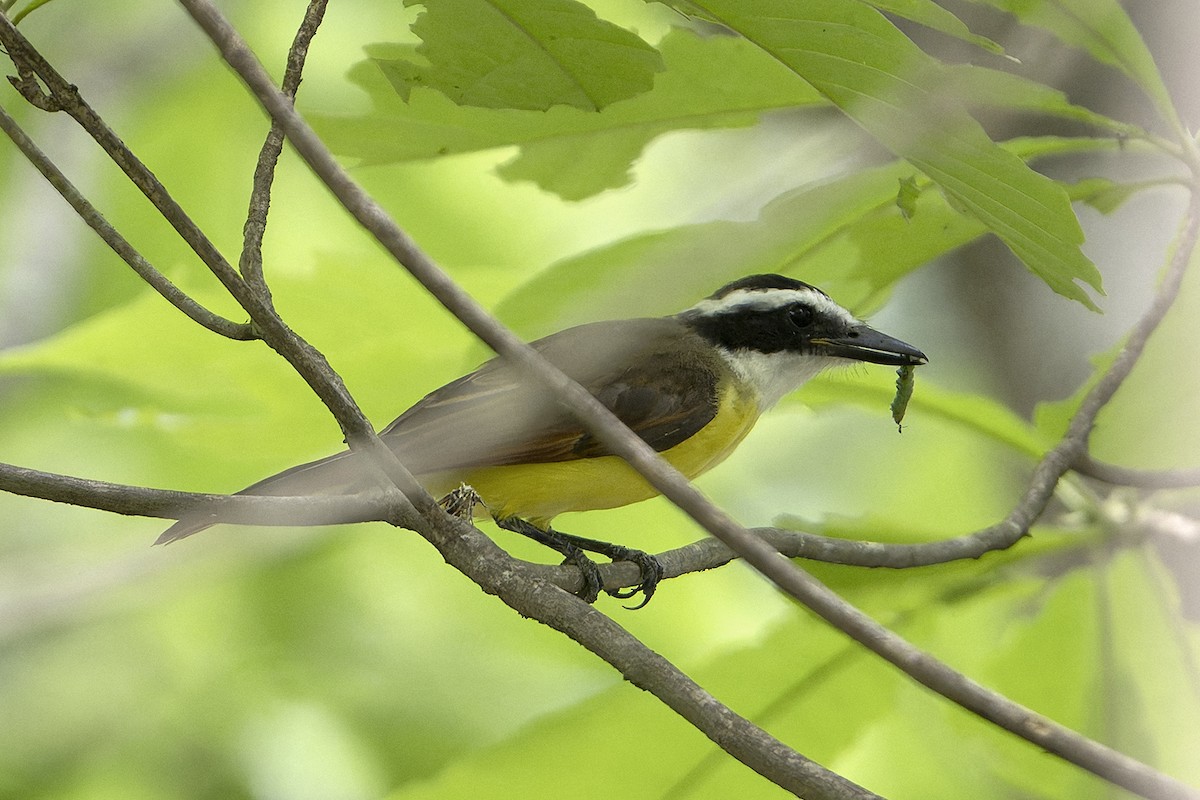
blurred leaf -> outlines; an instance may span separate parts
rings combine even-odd
[[[914,177],[901,178],[897,195],[896,204],[902,216],[906,221],[910,221],[916,212],[916,202],[920,194],[920,190]]]
[[[750,273],[790,271],[816,282],[819,278],[796,270],[804,255],[863,218],[889,209],[894,212],[897,181],[912,174],[911,166],[899,162],[848,175],[831,182],[788,192],[769,202],[756,221],[701,223],[642,235],[557,262],[505,299],[496,311],[505,319],[537,319],[539,329],[523,333],[542,334],[574,322],[616,317],[665,314],[684,309],[731,280]],[[878,265],[865,273],[876,289],[875,278],[888,285],[897,277]]]
[[[573,0],[405,0],[405,6],[420,5],[425,7],[411,28],[424,42],[415,49],[424,63],[400,59],[387,63],[387,70],[401,96],[407,99],[413,86],[428,86],[436,89],[459,105],[544,111],[554,105],[567,105],[593,112],[651,89],[654,73],[664,68],[659,53],[633,33],[596,17],[594,10]]]
[[[906,426],[917,425],[926,417],[941,419],[1003,444],[1032,458],[1040,458],[1055,441],[1039,433],[1032,424],[992,398],[976,394],[948,391],[922,379],[922,369],[917,368],[915,388],[909,406]],[[844,371],[829,379],[811,381],[799,392],[786,399],[784,403],[801,403],[816,407],[849,402],[881,415],[890,414],[889,406],[895,390],[893,382],[881,381],[877,374]]]
[[[965,41],[992,53],[1001,54],[1005,51],[1002,46],[984,36],[975,34],[954,14],[930,0],[867,0],[869,4],[885,12],[904,18],[945,34]]]
[[[1093,597],[1095,578],[1079,559],[1065,575],[1040,572],[1073,538],[1065,534],[1004,556],[1006,570],[976,560],[920,570],[883,571],[821,566],[813,571],[848,599],[929,652],[1054,719],[1093,736],[1116,736],[1120,742],[1140,734],[1139,751],[1164,746],[1171,769],[1195,774],[1196,764],[1187,764],[1188,733],[1195,732],[1195,698],[1187,698],[1186,654],[1169,647],[1174,638],[1145,592],[1145,575],[1113,586],[1122,601],[1116,619],[1104,619]],[[808,756],[885,796],[933,798],[1092,797],[1104,792],[1104,782],[1021,741],[918,686],[803,611],[795,609],[758,640],[689,670],[705,689]],[[527,764],[571,763],[575,797],[782,797],[786,794],[732,759],[672,715],[655,714],[651,700],[626,684],[538,721],[501,743],[466,756],[431,780],[392,793],[388,800],[430,800],[463,796],[486,782],[497,799],[561,794],[561,774],[527,768]],[[1117,659],[1138,694],[1138,705],[1108,691],[1095,654],[1102,651]],[[1174,723],[1148,732],[1145,723],[1166,712]],[[1102,633],[1109,625],[1117,640],[1106,643]],[[1121,571],[1130,573],[1127,555]]]
[[[976,121],[961,107],[936,94],[942,66],[916,46],[876,10],[855,0],[814,0],[802,4],[735,0],[692,0],[687,3],[754,42],[804,78],[887,147],[925,173],[1008,245],[1027,267],[1059,293],[1094,309],[1095,305],[1078,281],[1099,291],[1102,282],[1098,271],[1079,249],[1084,237],[1064,190],[991,141]]]
[[[1103,214],[1110,214],[1117,210],[1135,194],[1148,189],[1159,188],[1164,184],[1160,181],[1148,181],[1129,183],[1119,183],[1107,178],[1087,178],[1069,185],[1068,189],[1073,199],[1079,199]]]
[[[898,205],[868,209],[856,219],[848,219],[841,229],[787,263],[786,269],[793,274],[806,277],[819,285],[832,287],[839,301],[853,308],[858,315],[866,315],[882,306],[897,281],[932,260],[970,242],[987,233],[987,228],[973,216],[965,215],[923,176],[901,191],[908,197],[909,211]]]
[[[713,754],[716,746],[675,714],[663,714],[653,698],[623,683],[600,695],[532,724],[509,740],[465,758],[434,780],[390,794],[388,800],[429,800],[470,795],[473,786],[489,785],[489,798],[559,797],[563,792],[562,773],[552,770],[530,771],[528,763],[571,763],[571,796],[583,800],[600,800],[613,797],[646,798],[670,796],[781,798],[793,797],[746,767],[718,754],[715,767],[699,775],[700,785],[681,792],[695,768]],[[898,680],[871,680],[872,663],[859,652],[850,652],[841,636],[813,619],[790,613],[761,643],[722,656],[697,671],[696,678],[728,704],[754,719],[779,695],[786,695],[780,720],[777,712],[769,727],[792,729],[799,719],[822,730],[822,736],[802,738],[805,755],[829,764],[854,746],[863,729],[888,713]]]
[[[917,193],[909,220],[896,204],[898,184],[914,179],[912,167],[901,161],[782,194],[764,207],[758,219],[750,222],[715,221],[651,232],[567,258],[547,268],[509,295],[496,309],[505,320],[536,320],[536,327],[521,327],[523,335],[543,335],[569,324],[613,317],[654,316],[681,310],[732,279],[757,272],[782,272],[819,285],[844,305],[863,315],[880,306],[897,280],[926,263],[988,232],[976,217],[963,215],[951,196],[932,190],[930,181],[923,177],[910,184]],[[1119,150],[1119,140],[1035,137],[1004,143],[1016,155],[1028,159],[1079,152]],[[1071,189],[1071,198],[1084,201],[1094,194],[1114,199],[1120,190],[1112,183],[1091,182]]]
[[[1040,113],[1080,122],[1124,136],[1145,136],[1146,132],[1138,126],[1113,119],[1084,107],[1071,103],[1064,93],[1054,88],[1011,73],[968,64],[946,65],[942,88],[970,107],[989,107]]]
[[[58,414],[60,433],[78,438],[81,457],[96,449],[92,437],[109,436],[157,444],[163,455],[161,480],[182,488],[232,491],[272,469],[341,449],[341,434],[324,407],[288,365],[261,342],[230,342],[200,329],[147,289],[135,300],[82,321],[41,342],[0,353],[0,377],[49,377],[74,391],[53,392],[42,402]],[[279,305],[340,373],[377,426],[384,424],[442,380],[454,378],[459,367],[457,359],[467,342],[457,324],[398,271],[379,264],[358,266],[359,274],[369,275],[373,291],[364,293],[360,282],[345,280],[345,266],[332,257],[303,276],[278,274],[271,281]],[[220,289],[185,287],[205,302]],[[186,364],[192,380],[180,380],[179,364]],[[330,309],[355,309],[355,314],[330,313]],[[397,313],[397,297],[404,297],[404,313]],[[403,372],[423,377],[418,381],[405,378]]]
[[[1162,116],[1178,130],[1182,129],[1169,94],[1156,65],[1140,34],[1117,0],[972,0],[1010,13],[1026,24],[1046,30],[1065,43],[1083,49],[1098,61],[1119,69],[1136,82],[1154,102]]]
[[[629,183],[629,167],[649,141],[671,130],[738,127],[753,125],[764,111],[825,104],[823,97],[749,42],[733,37],[701,38],[687,31],[674,30],[659,43],[666,68],[649,91],[595,113],[559,106],[544,112],[468,108],[455,105],[436,93],[416,88],[405,104],[383,76],[391,64],[414,57],[414,50],[399,45],[373,46],[370,59],[353,67],[350,79],[369,93],[375,107],[368,115],[351,118],[312,115],[318,130],[336,151],[374,165],[517,145],[521,151],[500,170],[509,180],[529,180],[568,199],[578,199]]]

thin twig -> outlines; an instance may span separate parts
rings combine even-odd
[[[243,246],[238,268],[246,282],[258,292],[265,303],[271,305],[271,294],[263,274],[262,244],[266,227],[273,181],[284,138],[280,124],[272,118],[271,126],[260,152],[255,171],[247,218],[243,231]],[[281,88],[282,93],[294,102],[301,80],[309,46],[323,19],[328,0],[311,0],[289,51]]]
[[[215,521],[254,525],[280,525],[301,526],[370,521],[398,521],[406,528],[415,524],[410,510],[390,504],[389,494],[382,492],[365,492],[359,495],[290,497],[248,496],[196,493],[131,486],[52,473],[0,463],[0,491],[119,514],[174,519],[191,514],[212,514]]]
[[[1152,798],[1200,797],[1194,790],[1146,765],[1091,740],[974,683],[871,620],[716,508],[602,405],[497,322],[437,266],[345,172],[270,79],[243,40],[208,0],[180,0],[266,109],[282,125],[292,145],[350,213],[447,308],[488,345],[544,385],[580,419],[592,433],[643,475],[654,487],[786,591],[836,626],[926,685],[1018,735],[1118,785]],[[1040,463],[1015,521],[1025,530],[1043,509],[1053,486],[1079,454],[1096,414],[1123,379],[1149,331],[1138,326],[1124,354],[1083,403],[1066,440]],[[632,665],[609,657],[603,638],[588,647],[628,675]],[[473,564],[447,557],[450,562],[477,581],[482,575]],[[521,611],[553,625],[540,604]],[[565,626],[558,628],[583,644],[578,628]],[[445,555],[447,542],[430,539]],[[570,599],[551,593],[546,600],[557,602]]]
[[[390,485],[397,487],[418,510],[432,514],[439,513],[434,501],[378,437],[344,384],[321,353],[293,332],[259,295],[238,274],[211,241],[177,203],[162,184],[82,98],[76,86],[67,82],[37,51],[4,15],[0,15],[0,42],[16,65],[19,77],[9,79],[29,102],[48,111],[66,111],[102,148],[161,213],[249,315],[262,339],[294,368],[331,412],[351,448],[371,453],[370,465],[383,471]]]
[[[65,111],[89,134],[175,229],[184,240],[236,298],[244,292],[240,279],[212,242],[178,204],[159,180],[125,145],[121,139],[83,99],[76,86],[68,82],[36,50],[10,20],[0,14],[0,42],[17,67],[19,78],[9,79],[28,101],[47,111]]]
[[[194,321],[217,334],[236,340],[248,340],[258,338],[253,327],[245,323],[236,323],[208,310],[182,291],[145,259],[104,217],[82,194],[20,127],[4,108],[0,106],[0,127],[34,166],[112,250],[165,299]]]

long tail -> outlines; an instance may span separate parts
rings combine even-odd
[[[351,493],[363,485],[363,474],[358,461],[349,450],[326,458],[296,466],[260,481],[236,493],[237,495],[285,496],[330,495]],[[158,537],[154,544],[166,544],[184,538],[221,522],[217,515],[209,513],[186,516],[171,526]]]

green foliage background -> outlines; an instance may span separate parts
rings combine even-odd
[[[737,274],[776,269],[814,281],[860,313],[878,312],[879,326],[929,351],[902,437],[887,416],[894,374],[871,366],[817,380],[775,412],[702,487],[748,525],[796,514],[808,529],[892,541],[936,540],[995,522],[1016,500],[1033,460],[1059,437],[1078,382],[1065,380],[1030,420],[1005,405],[1015,378],[974,335],[981,324],[947,287],[963,271],[1027,289],[1007,336],[1036,338],[1034,352],[1103,359],[1152,287],[1172,230],[1165,224],[1131,264],[1121,248],[1076,247],[1081,238],[1133,237],[1153,214],[1179,214],[1179,191],[1136,192],[1173,173],[1136,126],[1079,106],[1035,80],[975,67],[943,68],[867,5],[854,12],[883,44],[815,37],[806,51],[766,59],[794,29],[760,26],[750,3],[689,3],[689,11],[759,32],[759,43],[674,29],[684,18],[656,4],[594,3],[607,35],[638,54],[639,68],[588,92],[599,113],[551,91],[511,111],[458,104],[436,90],[462,81],[461,45],[428,48],[407,29],[421,9],[362,1],[334,3],[314,49],[299,103],[422,247],[522,333],[531,336],[598,317],[673,313]],[[218,528],[169,548],[148,548],[164,525],[0,494],[0,796],[16,798],[448,798],[466,796],[774,797],[783,793],[724,756],[680,719],[556,633],[520,619],[456,574],[416,535],[377,524],[314,530]],[[16,336],[0,354],[0,459],[12,463],[119,483],[231,492],[266,474],[340,447],[337,426],[286,365],[263,346],[216,339],[174,312],[89,236],[10,147],[0,147],[0,282]],[[894,573],[808,565],[874,616],[981,682],[1187,781],[1200,782],[1200,681],[1195,620],[1181,609],[1183,560],[1119,539],[1123,495],[1103,502],[1077,481],[1033,539],[982,561]],[[811,757],[891,798],[1098,797],[1099,782],[970,717],[899,676],[736,565],[669,583],[636,615],[607,600],[600,606],[732,706]],[[102,4],[50,3],[22,25],[228,253],[234,253],[264,119],[174,6],[127,0]],[[268,276],[283,317],[327,355],[377,426],[484,357],[478,345],[348,222],[294,158],[283,159],[265,250]],[[1147,468],[1194,465],[1200,448],[1194,351],[1200,297],[1194,278],[1134,377],[1103,416],[1093,444],[1099,456]],[[1011,8],[1052,46],[1079,56],[1150,107],[1136,122],[1172,137],[1177,114],[1148,50],[1117,4],[1105,0],[1061,0]],[[197,298],[240,319],[219,288],[75,130],[24,106],[6,86],[2,99],[150,259]],[[563,529],[658,551],[699,536],[671,505],[654,500],[631,508],[562,518]],[[276,72],[301,5],[228,4],[237,24]],[[995,67],[1003,37],[983,38],[931,3],[872,3],[930,27]],[[943,119],[956,147],[910,135],[945,98],[929,89],[897,99],[894,80],[914,66],[970,99]],[[1048,115],[1069,126],[992,146],[966,107]],[[883,78],[865,106],[840,93],[823,68],[852,53]],[[980,237],[990,225],[1046,284],[1026,275],[1011,257],[920,266]],[[482,3],[454,2],[424,20],[431,37]],[[954,184],[981,164],[991,165],[1006,185]],[[1181,491],[1152,501],[1187,513],[1196,495]],[[1113,319],[1097,337],[1084,305],[1095,302]],[[496,532],[506,549],[542,561],[539,550]],[[1060,185],[1024,168],[1026,159],[1064,179]],[[902,184],[920,192],[902,209],[895,199]],[[835,119],[829,100],[869,132]],[[1051,211],[1023,211],[1018,193]]]

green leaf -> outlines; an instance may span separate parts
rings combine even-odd
[[[988,38],[974,33],[956,16],[946,9],[929,0],[867,0],[869,4],[884,12],[907,19],[947,35],[966,41],[992,53],[1003,54],[1005,50],[1002,46]]]
[[[916,212],[916,202],[921,192],[914,176],[909,177],[900,179],[900,185],[897,193],[896,204],[903,218],[907,221],[911,220]]]
[[[506,320],[537,320],[537,330],[522,330],[526,335],[543,334],[568,324],[604,318],[671,313],[688,306],[729,280],[755,272],[787,272],[820,284],[842,302],[849,305],[890,285],[902,272],[875,264],[863,266],[861,274],[847,275],[859,265],[853,257],[831,265],[829,270],[815,272],[803,257],[868,217],[882,213],[900,217],[895,205],[897,181],[912,175],[912,167],[902,162],[845,176],[830,182],[785,193],[768,204],[756,220],[748,222],[716,221],[651,232],[567,258],[551,266],[504,300],[496,311]],[[978,233],[983,227],[969,220]]]
[[[1138,126],[1116,120],[1071,102],[1062,91],[1011,73],[968,64],[946,66],[943,88],[971,107],[994,107],[1045,114],[1083,123],[1124,136],[1145,137],[1147,133]]]
[[[1103,214],[1112,214],[1133,195],[1147,189],[1161,187],[1162,181],[1147,181],[1125,184],[1119,183],[1107,178],[1088,178],[1069,185],[1069,191],[1073,199],[1082,201]]]
[[[1099,62],[1115,67],[1135,81],[1154,102],[1162,116],[1178,130],[1183,129],[1161,75],[1143,39],[1117,0],[972,0],[977,3],[1003,10],[1017,17],[1022,23],[1044,29],[1065,43],[1084,50]]]
[[[988,229],[976,217],[962,214],[953,201],[923,177],[914,180],[911,167],[902,161],[786,193],[766,205],[757,220],[746,222],[716,221],[650,232],[560,260],[514,291],[499,305],[497,312],[527,335],[541,335],[570,324],[596,319],[672,313],[709,293],[726,281],[754,272],[773,271],[793,275],[821,286],[845,306],[863,315],[881,306],[898,280],[924,264],[985,234]],[[1005,148],[1025,159],[1084,152],[1115,151],[1122,146],[1117,140],[1032,137],[1005,142]],[[1068,188],[1073,200],[1105,203],[1154,184],[1123,185],[1095,179]],[[907,219],[897,200],[897,187],[907,185],[912,207]],[[519,327],[527,320],[536,320],[536,327]]]
[[[881,306],[889,294],[892,285],[913,270],[987,233],[986,227],[973,216],[962,214],[941,191],[931,190],[930,180],[922,177],[901,190],[911,205],[906,215],[905,206],[893,202],[890,207],[865,208],[857,218],[847,218],[835,234],[798,254],[786,267],[793,274],[808,277],[819,284],[831,286],[840,301],[851,306],[858,314],[867,314]]]
[[[369,51],[373,57],[353,67],[350,79],[368,92],[376,108],[364,116],[350,118],[310,115],[321,134],[339,154],[375,164],[418,160],[516,145],[521,151],[500,170],[506,178],[529,180],[568,199],[578,199],[629,183],[629,166],[652,139],[671,130],[743,127],[754,124],[765,111],[826,104],[821,95],[750,43],[734,37],[701,37],[676,29],[659,43],[666,67],[651,91],[611,105],[597,114],[559,105],[547,111],[488,110],[458,106],[429,89],[415,89],[404,103],[395,85],[397,64],[412,59],[414,49],[398,45],[376,46]]]
[[[1094,304],[1079,282],[1100,291],[1101,275],[1079,249],[1084,236],[1063,189],[996,145],[966,111],[932,90],[941,83],[940,64],[919,49],[876,10],[855,0],[815,0],[801,4],[778,2],[745,3],[738,0],[701,0],[691,5],[757,44],[809,82],[884,145],[920,169],[1001,238],[1027,266],[1057,292],[1095,309]]]
[[[406,61],[394,65],[393,77],[401,87],[432,86],[459,105],[534,110],[544,110],[557,105],[567,105],[592,112],[651,89],[654,74],[664,67],[657,51],[633,33],[598,18],[590,8],[572,0],[405,0],[405,4],[426,6],[411,28],[424,41],[416,50],[426,63]]]

